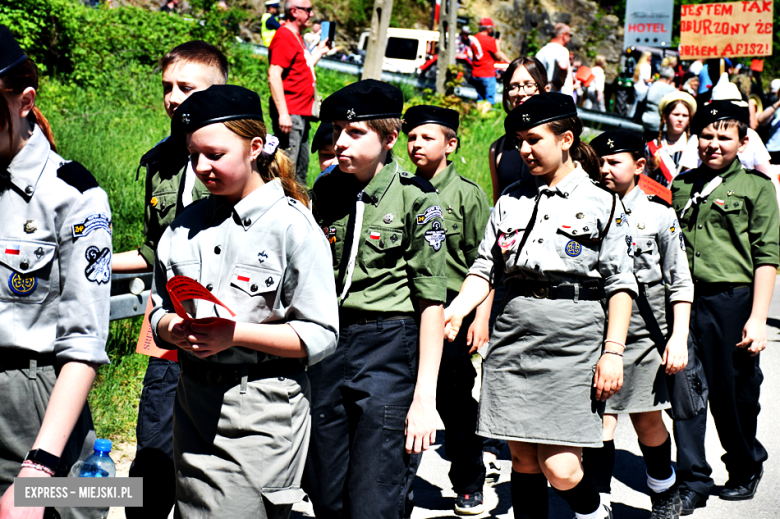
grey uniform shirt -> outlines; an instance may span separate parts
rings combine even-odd
[[[150,315],[151,326],[158,346],[169,349],[173,346],[161,340],[157,334],[157,326],[163,316],[174,311],[165,285],[170,278],[181,275],[197,280],[237,315],[233,318],[236,322],[289,324],[301,338],[308,355],[307,364],[314,364],[334,351],[337,343],[338,311],[330,248],[321,230],[316,224],[308,208],[296,200],[286,197],[278,179],[260,187],[232,206],[219,196],[212,196],[187,208],[164,233],[157,248],[152,295],[154,307]],[[204,360],[229,364],[261,362],[277,358],[251,349],[234,346]],[[184,309],[194,318],[214,317],[232,318],[226,310],[210,302],[199,300],[183,301]]]
[[[694,290],[681,231],[675,211],[670,207],[650,200],[646,194],[638,187],[636,187],[622,199],[631,225],[634,230],[635,250],[634,267],[636,276],[639,282],[646,285],[653,285],[663,281],[669,288],[669,301],[693,302]]]
[[[579,164],[577,168],[551,189],[536,178],[518,182],[508,188],[498,201],[492,214],[479,249],[479,255],[468,272],[484,278],[495,286],[501,272],[507,277],[530,281],[542,281],[554,284],[581,282],[583,278],[602,278],[607,297],[619,290],[626,290],[636,295],[637,287],[633,272],[633,258],[631,230],[625,219],[617,221],[623,207],[614,195],[594,184]],[[519,256],[516,251],[530,222],[538,196],[539,203],[535,223]],[[610,217],[614,219],[605,233]]]
[[[110,307],[111,215],[107,196],[87,170],[75,163],[68,163],[53,150],[37,124],[29,141],[13,159],[0,182],[0,348],[11,348],[43,353],[55,353],[60,365],[72,360],[106,365],[109,361],[105,348],[108,332]]]

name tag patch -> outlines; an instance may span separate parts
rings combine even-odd
[[[33,276],[23,276],[15,272],[9,277],[8,283],[10,290],[15,294],[21,296],[25,296],[34,292],[37,287],[37,278]]]
[[[102,229],[111,234],[112,232],[112,225],[107,215],[102,213],[89,214],[83,223],[73,225],[73,237],[78,238],[86,236],[96,230]]]
[[[425,232],[424,238],[431,246],[435,251],[439,251],[442,247],[442,243],[446,237],[446,233],[444,229],[442,229],[440,223],[436,220],[432,225],[432,229]],[[419,220],[419,214],[418,217]]]
[[[101,249],[95,246],[90,246],[86,251],[85,256],[89,264],[85,269],[85,275],[88,281],[97,283],[98,285],[110,282],[111,276],[111,252],[108,247]]]
[[[432,206],[427,208],[424,213],[416,215],[416,220],[418,225],[424,225],[432,219],[436,217],[442,217],[443,215],[442,210],[440,206]]]
[[[571,257],[576,257],[580,255],[582,251],[582,245],[577,242],[571,239],[566,245],[565,250],[566,254]]]

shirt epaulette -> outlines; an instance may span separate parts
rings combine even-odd
[[[75,161],[71,161],[61,164],[57,171],[57,176],[63,181],[83,193],[88,190],[99,186],[98,182],[90,172],[81,164]]]
[[[617,195],[617,193],[613,190],[602,183],[596,181],[592,179],[591,178],[591,182],[596,186],[602,189],[612,195]]]
[[[423,178],[405,171],[399,171],[399,177],[402,184],[411,185],[416,185],[419,189],[425,193],[435,192],[435,189],[431,183]]]
[[[458,175],[459,178],[466,183],[472,185],[481,189],[481,187],[478,183],[473,180],[462,175]]]
[[[656,195],[647,195],[647,197],[649,201],[657,203],[665,207],[673,207],[670,203]]]

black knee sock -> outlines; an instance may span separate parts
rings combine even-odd
[[[671,477],[673,473],[671,465],[671,439],[669,436],[666,441],[661,445],[656,447],[648,447],[639,442],[640,447],[647,467],[647,475],[658,480],[665,480]]]
[[[611,493],[611,480],[613,475],[615,462],[615,447],[614,440],[604,441],[602,448],[583,448],[582,461],[584,472],[587,476],[593,479],[599,492],[602,493]]]
[[[555,488],[556,493],[564,499],[570,506],[575,513],[584,515],[593,513],[600,507],[600,497],[594,481],[586,475],[574,488],[564,491]]]
[[[512,471],[511,480],[511,496],[515,519],[548,519],[548,513],[547,478],[542,474],[528,474]]]

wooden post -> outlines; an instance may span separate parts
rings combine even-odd
[[[393,5],[393,0],[374,0],[374,5],[370,33],[368,40],[366,55],[361,79],[381,79],[383,59],[385,54],[387,39],[387,32],[392,11]]]
[[[458,35],[457,26],[457,18],[458,0],[441,0],[439,32],[436,84],[436,90],[438,94],[445,94],[445,84],[448,65],[455,65],[455,56],[457,48],[457,39]]]

